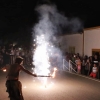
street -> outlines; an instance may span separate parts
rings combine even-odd
[[[35,77],[30,76],[23,72],[20,73],[20,80],[22,83],[23,88],[22,88],[24,99],[25,100],[100,100],[100,81],[98,80],[94,80],[91,78],[83,77],[80,75],[74,74],[70,74],[72,73],[62,71],[58,71],[56,77],[54,78],[48,78],[47,84],[45,85],[44,86],[43,81],[40,80],[41,78],[38,79],[37,77],[33,78]],[[7,94],[5,84],[6,78],[6,73],[1,71],[0,72],[0,100],[9,100],[8,96],[8,92]]]

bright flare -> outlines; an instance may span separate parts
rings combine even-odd
[[[55,79],[57,68],[54,68],[53,74],[51,75],[53,79],[54,77]]]
[[[2,70],[5,72],[8,70],[4,69]]]
[[[44,35],[39,35],[41,36],[37,36],[36,41],[36,49],[35,50],[33,59],[35,67],[34,72],[38,75],[43,75],[48,76],[50,73],[50,69],[49,71],[50,65],[49,58],[48,54],[49,56],[48,52],[48,48],[49,50],[48,45],[50,43],[47,42]],[[45,87],[46,87],[47,81],[47,77],[45,77],[39,78],[38,76],[39,79],[44,82]]]

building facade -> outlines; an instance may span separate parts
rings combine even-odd
[[[63,52],[78,53],[81,55],[86,55],[90,56],[97,52],[98,53],[100,53],[100,27],[92,27],[94,28],[90,28],[84,29],[84,33],[80,34],[79,33],[75,34],[69,35],[60,36],[58,40],[59,40],[58,42],[60,45],[60,47]]]

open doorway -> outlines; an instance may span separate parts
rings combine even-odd
[[[92,56],[96,54],[96,55],[100,55],[100,49],[92,49]]]

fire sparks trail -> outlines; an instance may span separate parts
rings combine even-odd
[[[54,70],[52,74],[47,76],[45,75],[39,75],[36,77],[50,77],[55,78],[56,74],[57,68],[54,68]]]
[[[53,74],[51,75],[53,79],[54,77],[55,79],[57,68],[54,68]]]

